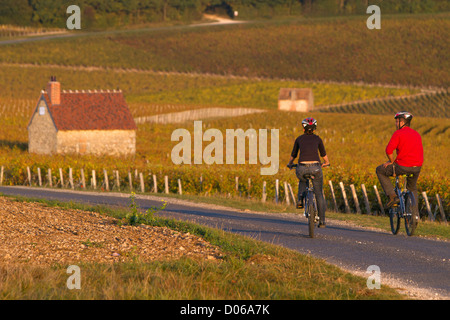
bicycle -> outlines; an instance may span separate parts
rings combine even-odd
[[[412,236],[417,226],[419,217],[414,212],[414,208],[416,201],[413,193],[406,189],[406,183],[404,183],[404,190],[401,189],[399,182],[399,176],[411,177],[411,174],[407,174],[395,175],[395,169],[394,167],[395,185],[394,190],[396,194],[399,199],[399,203],[389,208],[389,214],[392,234],[396,235],[398,232],[400,227],[401,219],[404,218],[405,220],[405,226],[406,232],[408,236]]]
[[[312,179],[314,179],[314,175],[310,174],[306,174],[303,176],[307,181],[307,185],[306,190],[304,194],[304,214],[308,221],[309,236],[314,239],[314,234],[315,228],[319,222],[319,218],[316,199],[315,197],[313,184],[312,183]],[[297,164],[292,164],[290,167],[288,164],[288,168],[291,169],[297,167]]]

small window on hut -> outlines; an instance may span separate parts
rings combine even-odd
[[[39,115],[44,115],[45,113],[45,107],[41,106],[40,108],[39,106]]]

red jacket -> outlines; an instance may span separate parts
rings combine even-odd
[[[396,131],[392,136],[386,148],[386,154],[393,154],[395,149],[397,153],[397,156],[395,162],[399,165],[407,167],[422,166],[423,162],[423,149],[422,140],[420,134],[416,131],[406,126],[401,129]]]

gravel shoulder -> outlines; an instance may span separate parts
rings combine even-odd
[[[222,253],[219,248],[212,245],[201,238],[188,233],[182,233],[163,227],[117,225],[116,219],[95,213],[78,210],[70,210],[51,207],[38,203],[17,202],[0,196],[0,260],[2,264],[11,263],[26,263],[32,265],[76,264],[82,262],[107,262],[132,261],[137,259],[144,262],[169,259],[175,259],[188,256],[193,258],[213,260],[221,259]]]

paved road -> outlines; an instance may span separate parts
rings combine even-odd
[[[343,223],[328,221],[326,229],[317,229],[317,237],[309,239],[306,219],[298,215],[288,214],[260,214],[222,208],[212,208],[205,205],[194,204],[174,199],[168,201],[168,205],[160,215],[194,222],[248,236],[315,256],[348,270],[364,273],[370,265],[377,265],[381,272],[381,283],[391,284],[424,289],[438,298],[450,299],[450,242],[432,240],[402,235],[395,236],[390,233],[351,227]],[[64,191],[38,188],[12,187],[0,187],[0,193],[13,195],[97,204],[120,206],[127,206],[129,202],[128,195]],[[143,210],[161,203],[154,197],[138,197],[137,203]]]
[[[22,43],[31,42],[54,39],[83,37],[87,36],[104,35],[133,33],[145,31],[159,31],[170,30],[183,29],[195,27],[206,27],[222,25],[231,25],[235,24],[248,23],[245,21],[226,19],[215,17],[216,21],[199,23],[183,25],[173,25],[157,27],[150,27],[135,29],[96,31],[85,32],[82,30],[77,31],[73,31],[62,33],[44,34],[36,36],[30,36],[22,38],[16,38],[5,40],[0,40],[0,46],[3,45],[18,44]],[[214,19],[213,16],[209,18]]]

